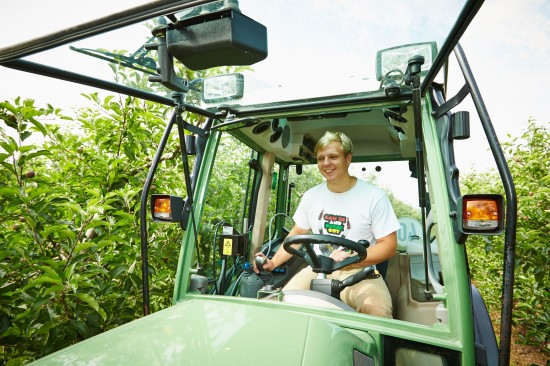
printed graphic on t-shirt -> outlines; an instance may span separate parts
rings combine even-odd
[[[340,237],[345,238],[351,227],[351,224],[349,218],[345,216],[336,214],[326,213],[322,210],[318,217],[320,224],[320,230],[319,234],[332,235]],[[319,248],[322,254],[327,256],[337,248],[329,244],[320,244]]]

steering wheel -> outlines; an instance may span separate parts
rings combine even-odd
[[[347,266],[364,260],[367,256],[367,252],[368,242],[364,245],[358,243],[354,241],[347,239],[330,235],[311,234],[305,235],[295,235],[287,237],[284,241],[283,248],[288,252],[305,260],[311,267],[314,273],[319,273],[330,274],[335,271]],[[349,257],[342,261],[337,262],[332,258],[322,255],[316,253],[313,247],[314,244],[330,244],[343,247],[352,250],[358,255]],[[299,244],[303,245],[306,251],[299,251],[290,245]]]

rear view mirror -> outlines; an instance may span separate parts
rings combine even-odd
[[[198,70],[227,65],[241,66],[253,64],[267,58],[267,32],[266,27],[250,18],[233,9],[224,9],[224,10],[203,14],[190,18],[182,19],[167,28],[166,37],[166,42],[169,53],[187,67],[193,70]]]

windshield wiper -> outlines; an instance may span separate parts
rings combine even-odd
[[[156,67],[156,63],[153,58],[144,56],[147,54],[143,46],[130,56],[121,55],[107,51],[98,49],[78,48],[79,47],[70,46],[69,48],[74,51],[90,56],[110,62],[152,75],[157,75]]]

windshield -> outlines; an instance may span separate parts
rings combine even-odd
[[[439,50],[451,31],[464,5],[464,1],[442,1],[435,0],[418,2],[402,1],[380,2],[360,0],[333,1],[327,0],[298,1],[294,0],[239,0],[238,5],[241,12],[266,27],[268,54],[266,58],[239,71],[246,75],[245,94],[238,104],[270,103],[283,100],[294,100],[374,91],[380,89],[380,81],[376,76],[376,51],[402,45],[423,42],[435,42]],[[149,60],[156,60],[156,50],[146,50],[143,45],[153,40],[151,31],[156,19],[151,19],[28,56],[23,59],[110,82],[125,83],[115,79],[115,74],[109,64],[115,53],[131,60],[141,59],[133,69],[145,79],[154,73],[155,66]],[[134,83],[133,87],[169,97],[171,91],[161,88],[152,88],[150,82]],[[172,19],[179,19],[198,12],[189,9],[171,13]],[[35,9],[33,14],[40,14],[43,20],[53,9],[44,3],[45,10]],[[208,70],[190,74],[191,79],[222,72]],[[12,42],[0,45],[0,56]],[[6,17],[18,21],[15,13]],[[234,71],[235,68],[225,68],[224,71]],[[97,6],[104,8],[105,4],[99,2]]]

